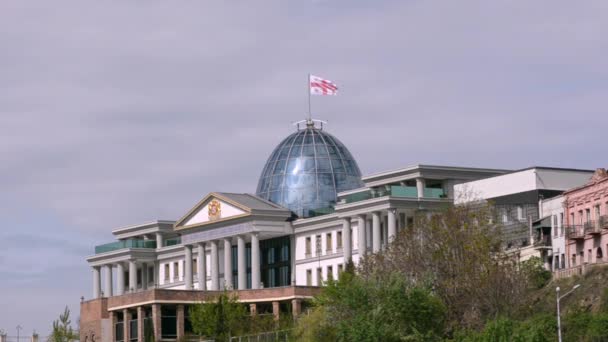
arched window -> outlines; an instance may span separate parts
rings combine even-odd
[[[596,262],[602,261],[603,257],[603,253],[601,247],[599,247],[597,248],[596,257]]]

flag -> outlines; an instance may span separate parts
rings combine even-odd
[[[336,84],[331,81],[322,78],[314,75],[309,75],[309,90],[311,95],[337,95],[338,88]]]

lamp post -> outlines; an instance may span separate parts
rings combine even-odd
[[[562,342],[561,330],[560,309],[560,300],[562,299],[571,293],[575,290],[581,285],[577,284],[569,291],[564,294],[564,295],[560,296],[560,288],[556,287],[557,308],[557,315],[558,335],[558,342]]]

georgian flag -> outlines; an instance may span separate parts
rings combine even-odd
[[[311,95],[337,95],[338,88],[336,84],[331,81],[322,78],[314,75],[309,75],[309,89]]]

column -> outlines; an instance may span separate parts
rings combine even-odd
[[[277,321],[280,319],[280,305],[278,301],[274,301],[272,302],[273,308],[273,312],[274,320]]]
[[[142,282],[142,290],[147,290],[148,286],[148,267],[147,263],[142,263],[142,270],[141,274]]]
[[[372,242],[372,247],[373,253],[377,253],[380,251],[381,247],[380,218],[380,214],[377,212],[373,212],[372,215],[372,237],[373,235]]]
[[[249,303],[250,313],[253,316],[257,315],[257,304],[255,303],[251,303],[250,305]]]
[[[416,178],[416,180],[417,194],[418,198],[423,198],[424,196],[425,181],[424,178]]]
[[[238,283],[238,290],[242,290],[246,289],[247,285],[246,262],[246,249],[245,240],[243,236],[237,236],[237,261]]]
[[[290,237],[290,245],[289,249],[290,253],[290,282],[291,286],[296,286],[296,237],[293,233]]]
[[[158,231],[155,235],[156,239],[156,247],[158,248],[162,248],[163,246],[163,238],[161,233],[159,232]]]
[[[207,290],[206,281],[206,256],[205,247],[204,243],[198,243],[197,248],[198,259],[197,264],[197,270],[199,285],[198,290]]]
[[[110,264],[111,265],[106,265],[104,266],[105,272],[105,277],[104,282],[105,284],[104,289],[104,293],[105,297],[109,297],[113,296],[112,279],[112,265]]]
[[[180,304],[181,305],[177,305],[177,315],[176,319],[177,327],[177,339],[179,340],[184,337],[185,326],[184,309],[184,305]]]
[[[300,299],[293,299],[292,302],[292,317],[294,318],[298,317],[301,313],[302,300]]]
[[[129,330],[130,325],[131,315],[128,309],[123,309],[123,333],[124,341],[129,341],[130,339],[130,328]]]
[[[224,249],[224,285],[225,289],[233,289],[232,272],[232,253],[231,242],[229,238],[223,239]]]
[[[154,341],[160,341],[162,336],[161,323],[162,325],[161,318],[161,308],[160,304],[152,304],[152,315],[153,327]]]
[[[116,340],[115,331],[116,330],[115,328],[117,321],[116,313],[114,311],[110,311],[109,314],[110,327],[111,327],[110,331],[109,338],[110,341],[114,341]]]
[[[123,295],[125,291],[124,285],[125,285],[124,273],[125,273],[123,264],[119,262],[119,263],[116,264],[117,274],[117,279],[116,283],[117,283],[116,295]]]
[[[397,216],[396,209],[392,208],[388,210],[388,225],[387,223],[388,229],[388,243],[391,243],[395,237],[397,231],[396,226],[397,226],[396,222]]]
[[[211,241],[211,278],[211,286],[210,290],[215,291],[219,290],[219,264],[218,245],[217,241]]]
[[[99,266],[95,266],[94,268],[93,266],[93,297],[96,299],[101,297],[101,271]]]
[[[154,273],[153,277],[154,277],[153,281],[154,285],[154,288],[158,288],[158,287],[160,284],[160,277],[159,275],[160,265],[159,261],[154,261],[154,268],[153,273]]]
[[[138,308],[137,306],[137,332],[138,342],[144,342],[144,318],[145,312],[143,307],[139,306]]]
[[[251,233],[251,263],[252,277],[251,275],[252,281],[252,289],[260,289],[260,259],[259,238],[257,233]]]
[[[345,264],[352,260],[352,256],[351,235],[351,223],[350,218],[345,218],[344,220],[343,218],[342,237],[342,241],[344,261]]]
[[[192,290],[193,288],[193,280],[192,257],[192,246],[190,245],[186,245],[184,246],[185,258],[185,264],[184,262],[185,268],[184,273],[185,289],[188,290]]]
[[[131,292],[135,292],[137,289],[137,266],[134,260],[129,260],[129,287],[128,291]]]
[[[366,245],[367,244],[366,239],[366,220],[365,215],[359,215],[358,218],[358,250],[359,256],[360,258],[367,254]]]

